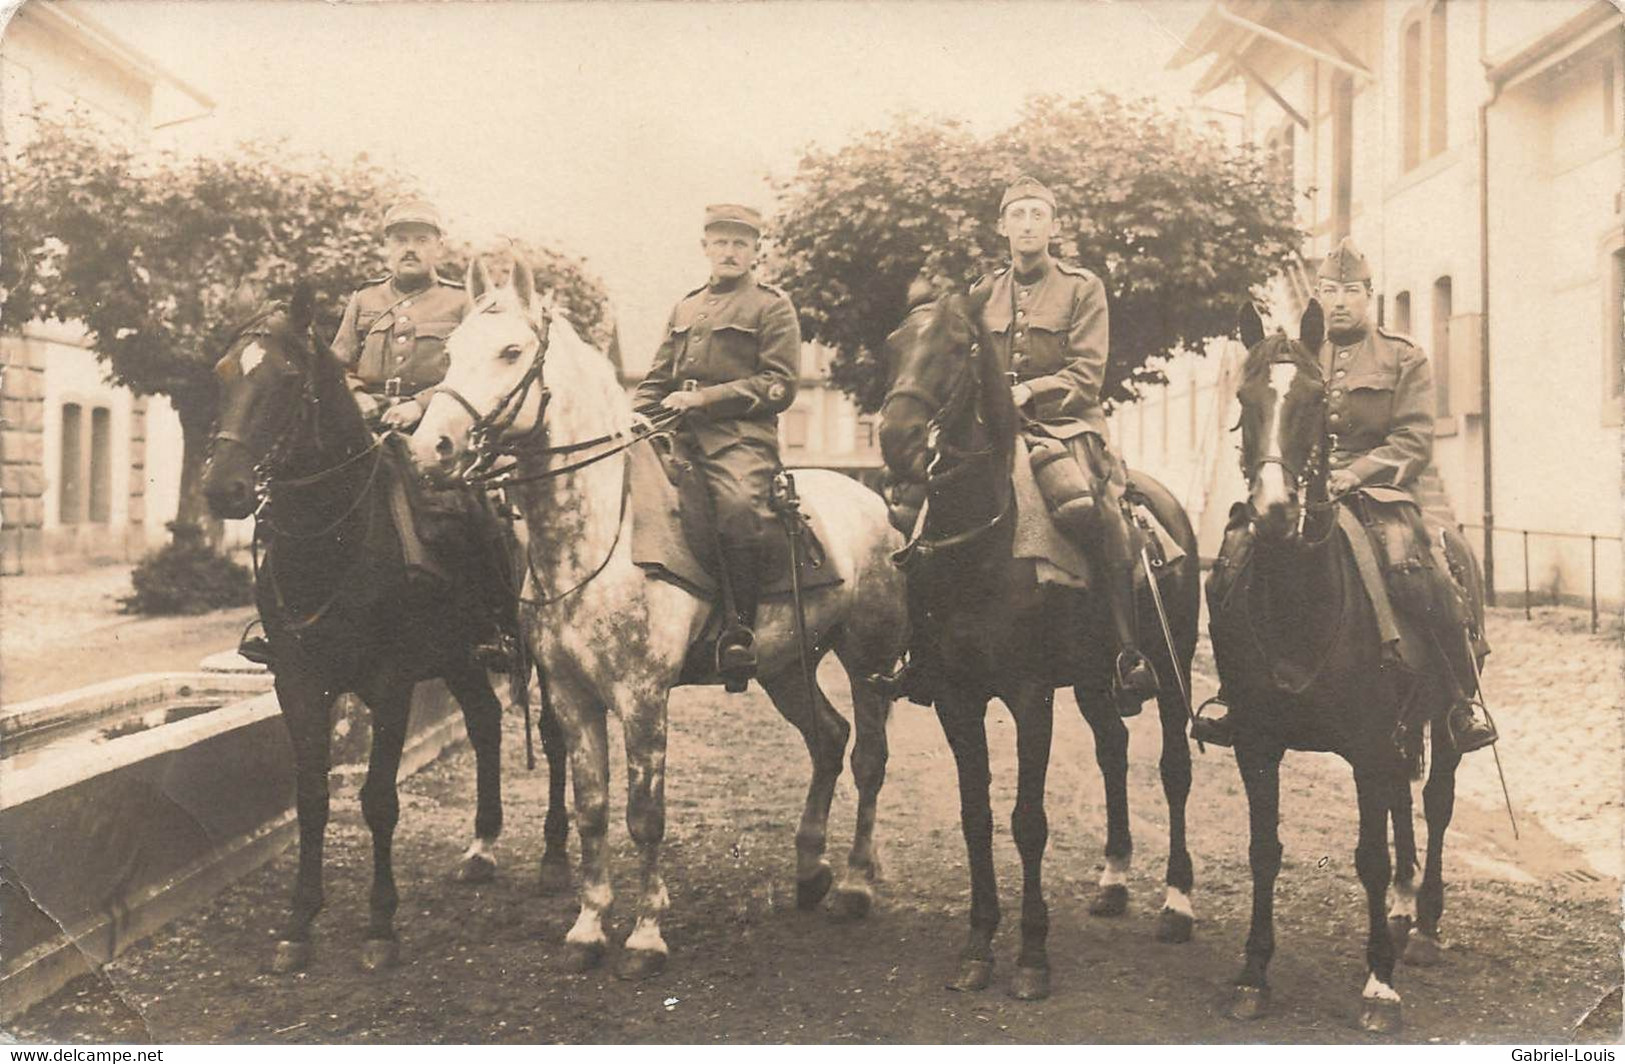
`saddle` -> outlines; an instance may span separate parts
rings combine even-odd
[[[699,493],[706,490],[699,477],[687,467],[670,436],[656,436],[647,445],[630,448],[632,532],[631,541],[632,560],[653,578],[666,580],[713,604],[720,598],[716,536],[708,516],[710,508]],[[798,510],[790,518],[800,524],[799,581],[803,591],[841,584],[843,579],[827,561],[824,549],[823,515],[812,507],[810,516]],[[783,546],[766,557],[760,596],[765,600],[791,594],[788,537],[778,537]]]
[[[1087,589],[1094,584],[1094,567],[1082,545],[1054,523],[1031,467],[1026,439],[1018,437],[1018,448],[1012,468],[1015,508],[1013,555],[1018,559],[1033,561],[1038,583]],[[1184,555],[1176,540],[1141,500],[1130,473],[1126,495],[1135,518],[1130,524],[1131,552],[1138,559],[1142,546],[1149,546],[1152,558],[1162,558],[1161,571],[1166,575]],[[1143,566],[1135,566],[1136,584],[1143,583],[1146,577]]]

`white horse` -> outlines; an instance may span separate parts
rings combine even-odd
[[[661,875],[668,696],[711,609],[711,604],[633,564],[628,454],[614,449],[632,438],[634,414],[610,362],[556,316],[544,327],[532,276],[520,263],[507,287],[493,289],[477,261],[467,273],[472,309],[447,341],[451,366],[410,441],[414,459],[429,477],[443,479],[468,465],[475,418],[503,411],[505,439],[538,438],[552,454],[534,451],[520,460],[527,479],[507,489],[528,533],[528,574],[522,611],[528,642],[547,676],[569,749],[581,851],[578,918],[566,937],[565,966],[582,971],[600,962],[607,947],[603,920],[614,898],[606,843],[609,787],[607,716],[612,709],[621,719],[628,765],[627,825],[640,856],[642,880],[634,924],[617,969],[623,976],[640,977],[663,969],[667,953],[659,922],[670,901]],[[855,834],[835,903],[854,916],[868,912],[878,868],[873,837],[877,797],[886,772],[888,701],[866,679],[895,662],[908,635],[903,580],[889,557],[901,544],[877,495],[838,473],[813,470],[795,474],[805,509],[819,513],[829,541],[822,544],[842,583],[805,592],[806,624],[814,662],[832,648],[850,678],[856,730],[851,762],[859,798]],[[760,682],[781,714],[801,731],[814,765],[796,843],[798,905],[813,908],[835,879],[824,854],[829,811],[850,727],[820,690],[813,700],[803,679],[792,603],[783,596],[762,601],[756,629]],[[581,450],[569,446],[604,437],[612,442]]]

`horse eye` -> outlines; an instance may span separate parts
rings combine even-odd
[[[504,361],[511,362],[516,361],[522,353],[522,348],[518,345],[507,345],[501,352],[501,357]]]

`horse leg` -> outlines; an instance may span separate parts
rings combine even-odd
[[[576,823],[580,841],[579,908],[577,919],[567,934],[561,963],[566,971],[584,972],[599,964],[607,948],[603,921],[614,900],[606,842],[608,822],[608,754],[606,709],[598,702],[585,699],[570,699],[568,708],[558,716],[570,751],[570,774],[574,791]]]
[[[1101,772],[1107,810],[1107,831],[1105,849],[1105,866],[1099,881],[1098,892],[1088,908],[1091,915],[1105,917],[1121,916],[1126,910],[1128,900],[1127,877],[1131,864],[1133,845],[1128,813],[1127,780],[1128,729],[1108,691],[1087,689],[1079,685],[1073,689],[1081,712],[1094,734],[1096,760]]]
[[[1417,900],[1416,928],[1405,948],[1404,962],[1420,967],[1431,966],[1443,962],[1443,949],[1439,935],[1439,922],[1442,915],[1444,896],[1442,861],[1445,836],[1453,816],[1457,770],[1461,757],[1441,723],[1432,727],[1432,762],[1423,794],[1423,807],[1428,830],[1425,867]]]
[[[1388,929],[1396,954],[1403,957],[1411,931],[1416,919],[1417,907],[1415,876],[1417,861],[1413,801],[1410,787],[1407,782],[1396,789],[1391,815],[1394,847],[1393,896],[1388,909]]]
[[[1040,1000],[1049,997],[1049,964],[1047,954],[1048,911],[1042,890],[1042,864],[1048,837],[1045,790],[1053,727],[1053,690],[1048,685],[1031,684],[1008,700],[1017,724],[1018,782],[1016,802],[1011,819],[1012,834],[1023,865],[1022,935],[1021,948],[1010,990],[1012,996],[1021,1000]]]
[[[825,857],[829,813],[851,727],[836,712],[816,683],[811,693],[798,669],[759,680],[780,713],[801,731],[812,761],[812,775],[795,841],[797,854],[796,887],[797,907],[803,910],[815,909],[833,884],[833,873]]]
[[[845,873],[836,888],[835,905],[845,916],[866,917],[873,903],[873,885],[881,876],[880,862],[874,837],[879,793],[884,782],[889,754],[887,727],[891,702],[860,677],[854,666],[848,666],[854,710],[854,740],[850,762],[858,797],[855,830]]]
[[[1159,769],[1169,815],[1169,846],[1166,873],[1165,903],[1158,917],[1154,936],[1159,942],[1184,943],[1190,940],[1195,918],[1190,896],[1194,878],[1193,865],[1187,848],[1186,825],[1186,807],[1192,780],[1190,745],[1186,736],[1187,710],[1182,700],[1164,690],[1157,695],[1162,738],[1162,748]],[[1186,691],[1190,687],[1187,674]]]
[[[329,781],[333,692],[314,682],[294,683],[286,669],[274,684],[294,755],[296,783],[296,811],[299,839],[299,861],[288,926],[276,947],[271,969],[279,975],[306,969],[311,958],[311,927],[324,902],[323,865],[325,833],[330,811]]]
[[[369,902],[369,926],[361,958],[362,967],[372,972],[394,966],[399,960],[399,946],[393,922],[399,901],[393,871],[392,850],[393,836],[399,817],[398,777],[408,725],[412,685],[393,682],[368,700],[373,720],[373,735],[366,778],[360,793],[363,815],[372,836],[373,860],[373,880]]]
[[[501,787],[501,706],[483,673],[470,666],[448,671],[444,679],[449,691],[458,702],[476,761],[476,813],[473,839],[454,872],[455,880],[466,883],[484,883],[494,878],[496,870],[494,847],[502,828],[503,813]]]
[[[1393,986],[1395,951],[1386,922],[1387,890],[1392,873],[1387,829],[1396,790],[1406,782],[1396,759],[1391,765],[1386,758],[1357,764],[1355,775],[1360,817],[1359,838],[1355,853],[1356,871],[1366,892],[1368,908],[1367,981],[1362,992],[1361,1028],[1378,1033],[1396,1033],[1401,1027],[1401,1001]]]
[[[632,704],[617,706],[622,722],[627,765],[627,798],[626,817],[629,834],[639,854],[641,887],[633,930],[626,940],[616,974],[627,980],[656,975],[665,968],[668,951],[660,930],[661,915],[670,907],[669,896],[659,868],[665,825],[664,783],[667,749],[667,694],[663,689]]]
[[[1234,1019],[1250,1020],[1259,1018],[1267,1012],[1269,993],[1266,972],[1274,951],[1273,894],[1282,859],[1282,847],[1279,836],[1279,769],[1283,750],[1278,746],[1264,744],[1245,733],[1239,737],[1234,751],[1248,800],[1250,841],[1249,861],[1252,878],[1252,912],[1243,968],[1237,977],[1229,1012]]]
[[[539,871],[539,892],[545,895],[566,894],[569,890],[571,880],[568,853],[569,821],[566,796],[568,747],[564,731],[552,702],[550,688],[546,675],[538,666],[540,696],[537,728],[549,774],[549,794],[547,811],[544,822],[544,848]]]
[[[947,988],[962,991],[977,991],[989,986],[994,963],[991,946],[1000,918],[996,879],[992,853],[992,818],[989,793],[990,771],[985,722],[986,703],[954,692],[941,697],[935,708],[956,763],[960,795],[962,827],[971,871],[971,898],[970,927],[959,970]]]

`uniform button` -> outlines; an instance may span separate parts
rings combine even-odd
[[[1018,310],[1017,315],[1018,320],[1024,320],[1025,316],[1025,310]]]
[[[1331,393],[1334,398],[1339,397],[1343,394],[1343,389],[1339,388],[1334,388]]]
[[[1350,353],[1348,350],[1341,350],[1337,352],[1337,358],[1340,360],[1348,360]]]
[[[707,317],[707,314],[704,312],[699,312],[697,316],[698,318],[703,319]]]
[[[1339,379],[1346,377],[1346,370],[1342,369],[1338,369],[1335,374],[1335,377]]]
[[[1333,422],[1337,422],[1341,420],[1341,413],[1334,412],[1330,415],[1329,420]]]
[[[1015,334],[1018,339],[1024,337],[1025,334],[1023,330],[1018,329]]]
[[[411,306],[411,299],[407,299],[402,301],[401,305],[404,309]]]

